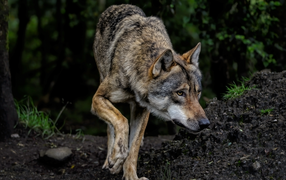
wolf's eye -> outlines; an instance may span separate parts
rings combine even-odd
[[[184,92],[182,91],[178,91],[176,92],[178,96],[183,96],[184,94]]]

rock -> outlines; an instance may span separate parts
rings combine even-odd
[[[70,149],[71,148],[65,147],[59,147],[61,148],[56,148],[50,149],[46,151],[45,155],[56,160],[61,161],[62,161],[71,155],[72,153]]]
[[[46,164],[53,165],[60,165],[64,163],[71,157],[72,153],[71,149],[67,147],[58,147],[60,148],[55,148],[49,149],[46,151],[42,151],[44,150],[39,151],[40,159],[40,161]]]
[[[252,165],[253,169],[256,171],[260,169],[261,168],[261,164],[257,161],[255,161]]]
[[[19,134],[11,134],[11,138],[19,138],[20,137]]]

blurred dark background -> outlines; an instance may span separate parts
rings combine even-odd
[[[10,11],[9,28],[9,52],[13,94],[16,100],[20,100],[25,95],[31,96],[40,110],[50,113],[52,120],[58,115],[62,107],[68,104],[60,118],[58,125],[63,126],[62,131],[73,132],[77,129],[82,129],[85,134],[106,135],[106,124],[90,113],[91,99],[99,84],[99,75],[93,57],[92,46],[97,22],[100,14],[110,5],[128,3],[136,5],[143,9],[147,16],[158,16],[163,20],[172,42],[175,50],[181,54],[193,48],[198,42],[202,42],[202,51],[200,57],[200,68],[203,74],[203,91],[201,102],[203,108],[209,99],[216,97],[220,100],[228,83],[237,82],[243,77],[250,77],[254,72],[266,69],[274,71],[281,71],[285,69],[286,41],[286,0],[238,0],[134,0],[9,0]],[[146,131],[146,135],[154,135],[172,133],[174,129],[165,122],[151,116]],[[128,119],[129,116],[129,106],[119,104],[118,107]]]

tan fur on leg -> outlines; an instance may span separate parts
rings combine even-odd
[[[128,138],[129,130],[128,121],[111,103],[106,97],[105,99],[106,88],[108,88],[108,86],[103,82],[99,87],[93,98],[92,105],[92,111],[97,113],[96,114],[96,115],[109,124],[111,124],[114,128],[114,132],[115,136],[114,143],[110,141],[108,145],[113,144],[113,147],[111,151],[111,153],[108,158],[108,166],[112,174],[121,172],[122,166],[128,154]],[[111,141],[111,136],[109,138]]]
[[[137,173],[137,162],[139,150],[144,133],[148,122],[149,115],[149,111],[145,108],[143,108],[132,102],[131,107],[131,123],[130,128],[131,128],[130,132],[129,147],[129,154],[125,162],[123,167],[125,180],[139,180],[137,179],[144,180],[148,180],[146,177],[138,178]]]
[[[108,137],[107,145],[108,151],[107,149],[107,154],[106,159],[102,168],[103,169],[109,169],[108,158],[111,154],[114,143],[114,129],[112,125],[110,124],[108,124],[107,127],[107,139]]]

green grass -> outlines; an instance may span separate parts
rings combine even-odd
[[[85,141],[85,137],[83,132],[82,129],[76,129],[76,133],[75,138],[77,139],[81,139],[83,143]]]
[[[160,170],[160,174],[161,178],[159,179],[164,180],[171,180],[171,170],[170,165],[171,167],[170,162],[167,161],[165,165],[166,166],[161,166]]]
[[[30,133],[32,129],[33,130],[43,137],[47,139],[53,136],[54,135],[63,135],[59,130],[56,126],[56,124],[66,107],[68,103],[65,104],[62,108],[57,117],[54,121],[50,118],[48,114],[42,111],[38,111],[37,107],[35,106],[31,97],[27,96],[20,101],[14,100],[20,124],[24,124],[25,127],[30,129],[28,133]],[[81,129],[77,129],[75,138],[78,139],[82,139],[83,142],[85,139],[83,131]]]
[[[28,96],[25,97],[25,98],[20,101],[15,100],[15,105],[19,119],[19,123],[24,124],[25,127],[30,129],[29,134],[32,129],[38,133],[43,137],[48,138],[56,134],[61,134],[60,132],[55,125],[66,106],[66,105],[63,107],[55,121],[51,120],[48,114],[42,111],[38,111],[33,102],[32,98]]]
[[[223,96],[224,99],[234,99],[241,96],[241,95],[247,91],[254,89],[256,88],[254,87],[247,87],[245,86],[245,82],[249,81],[249,78],[242,77],[242,80],[240,81],[241,85],[239,86],[235,84],[237,83],[230,84],[227,88],[227,94],[226,92]]]
[[[260,110],[261,115],[268,115],[275,109],[273,108],[269,108],[271,109]]]

